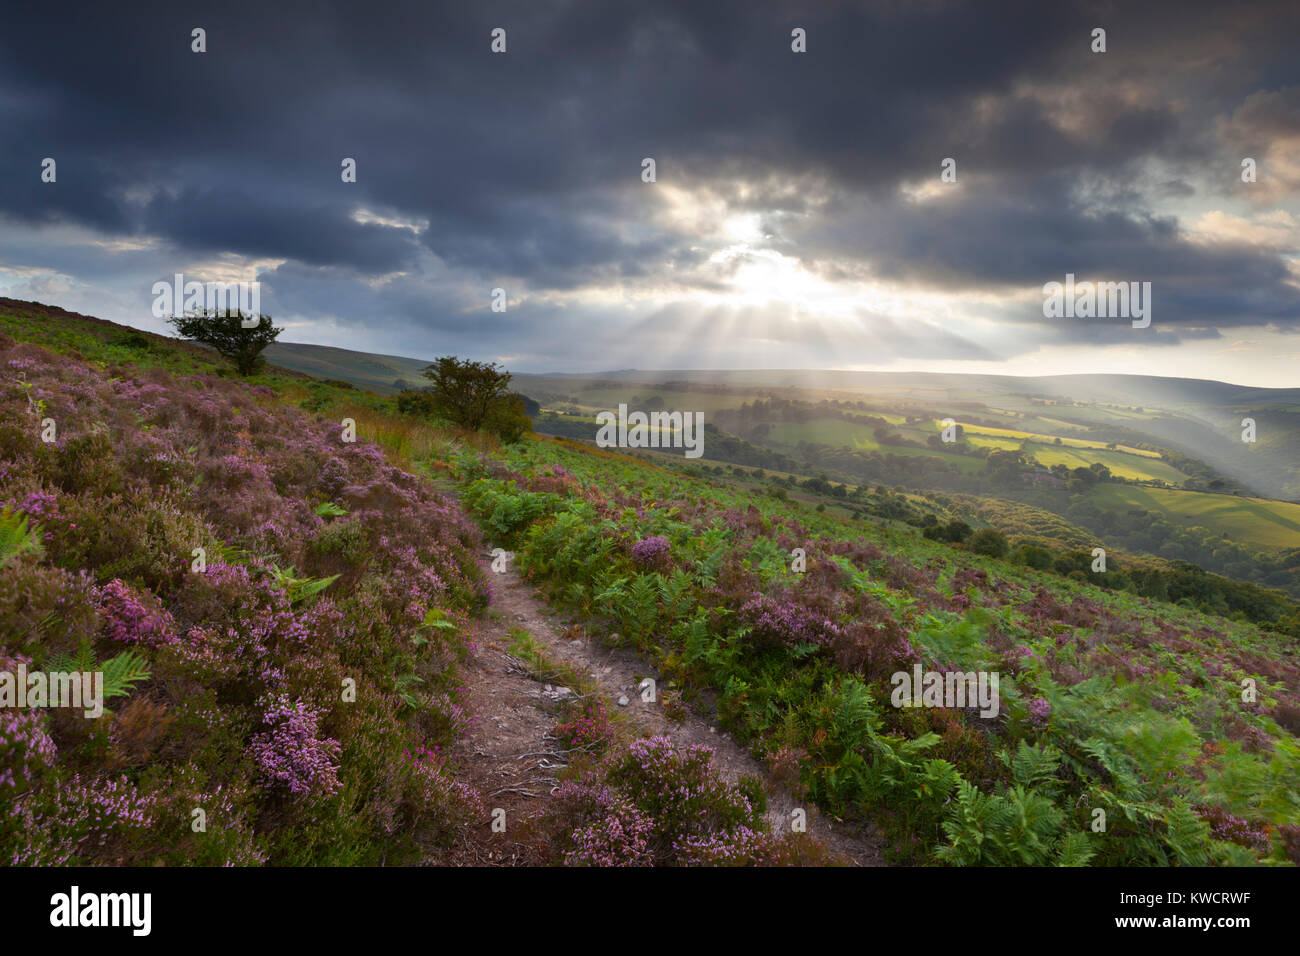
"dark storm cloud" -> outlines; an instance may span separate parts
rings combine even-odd
[[[238,188],[186,189],[179,194],[154,197],[141,212],[147,233],[164,235],[186,249],[198,252],[233,250],[254,257],[285,257],[312,265],[349,265],[364,273],[384,272],[406,267],[418,252],[410,230],[354,221],[341,203],[328,204],[318,197],[284,197],[272,187],[261,191]]]
[[[1215,131],[1240,128],[1265,145],[1295,129],[1292,101],[1255,93],[1300,82],[1294,3],[1121,5],[1062,3],[783,3],[680,1],[671,3],[117,4],[89,8],[72,18],[55,5],[29,5],[0,32],[0,215],[18,223],[71,222],[114,236],[148,237],[178,255],[226,252],[289,262],[267,277],[283,309],[355,303],[358,326],[382,314],[449,329],[499,281],[520,292],[572,291],[590,284],[716,289],[719,278],[701,267],[716,247],[656,219],[657,198],[639,179],[641,157],[656,157],[660,181],[720,196],[731,208],[761,211],[774,246],[827,275],[864,276],[955,291],[1025,285],[1097,271],[1160,283],[1159,323],[1295,322],[1298,299],[1276,248],[1195,246],[1159,204],[1200,195],[1202,180],[1182,169],[1231,159]],[[962,198],[916,205],[899,193],[904,184],[935,180],[942,157],[958,157]],[[1173,176],[1145,185],[1139,170],[1155,157],[1178,169]],[[428,226],[418,231],[356,219],[357,210]],[[48,155],[60,163],[56,186],[39,183],[39,160]],[[509,54],[489,53],[489,30],[508,28]],[[1110,52],[1090,54],[1087,34],[1106,25]],[[207,29],[208,54],[191,54],[188,35],[195,25]],[[790,54],[791,27],[808,29],[808,55]],[[339,162],[345,155],[358,161],[357,184],[340,183]],[[362,280],[400,273],[377,293]],[[418,304],[432,295],[447,299],[435,310]]]
[[[835,277],[879,278],[956,291],[1012,285],[1033,288],[1073,273],[1079,281],[1150,281],[1158,291],[1161,322],[1233,325],[1295,321],[1300,315],[1300,291],[1279,255],[1243,244],[1223,243],[1208,246],[1191,243],[1175,220],[1125,208],[1090,206],[1067,194],[1064,183],[1025,185],[1014,194],[967,192],[961,197],[928,204],[922,210],[893,202],[836,210],[816,219],[809,231],[787,237],[786,245]],[[1041,313],[1026,312],[1025,321],[1041,320]]]

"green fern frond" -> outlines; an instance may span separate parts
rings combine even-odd
[[[398,676],[395,680],[396,692],[405,705],[414,709],[419,708],[419,701],[414,692],[414,686],[424,683],[424,679],[415,673],[405,673]]]
[[[291,605],[296,604],[321,592],[341,576],[337,574],[326,578],[315,579],[311,578],[298,578],[293,567],[285,569],[273,565],[272,569],[275,577],[276,584],[285,591]]]
[[[1084,831],[1071,831],[1064,836],[1059,846],[1057,865],[1061,867],[1082,867],[1087,865],[1095,854],[1088,836]]]
[[[32,555],[39,559],[44,553],[39,528],[34,524],[29,525],[28,516],[13,511],[7,507],[0,514],[0,568],[25,555]]]
[[[84,640],[79,646],[76,657],[66,654],[55,654],[47,660],[45,665],[48,670],[59,672],[88,672],[98,669],[94,652],[90,642]]]
[[[336,574],[327,578],[313,579],[296,579],[289,590],[289,596],[291,604],[296,604],[319,593],[337,580],[342,575]]]
[[[1017,785],[1007,791],[1004,798],[1011,824],[1005,837],[999,834],[999,848],[1015,862],[1025,865],[1043,865],[1050,861],[1052,844],[1061,825],[1063,814],[1048,798],[1030,789]]]
[[[847,679],[840,685],[839,696],[839,706],[835,716],[835,725],[846,745],[846,749],[852,750],[859,746],[866,745],[875,734],[879,725],[879,719],[874,702],[867,687],[856,679]]]
[[[209,549],[223,562],[231,565],[248,563],[256,556],[252,552],[231,544],[218,544]]]
[[[104,662],[102,666],[104,677],[104,698],[109,699],[130,694],[135,684],[149,679],[150,673],[146,659],[139,651],[127,650]]]
[[[1056,782],[1055,776],[1060,764],[1060,752],[1050,745],[1041,748],[1021,740],[1014,756],[1005,751],[999,753],[999,758],[1011,771],[1014,782],[1021,786],[1049,790],[1054,789]]]
[[[95,652],[89,642],[82,642],[75,657],[67,654],[54,655],[46,663],[47,670],[58,672],[88,672],[103,671],[103,695],[105,699],[127,696],[134,690],[134,685],[149,679],[151,673],[145,656],[137,650],[129,649],[103,662],[97,664]]]
[[[1179,865],[1188,866],[1204,866],[1208,864],[1207,846],[1211,838],[1210,826],[1192,811],[1184,799],[1180,798],[1165,812],[1166,840],[1173,852]]]
[[[957,794],[950,809],[948,817],[942,822],[942,829],[950,842],[934,851],[940,861],[958,865],[976,865],[984,858],[986,833],[995,816],[993,798],[982,792],[963,778],[958,784]]]
[[[593,601],[602,604],[612,604],[617,605],[621,604],[626,600],[627,592],[625,586],[628,579],[624,577],[620,577],[607,584],[604,588],[593,596]]]
[[[453,631],[459,630],[457,624],[449,618],[444,610],[436,608],[432,608],[426,612],[423,622],[423,626],[436,628]]]

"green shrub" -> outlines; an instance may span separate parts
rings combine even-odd
[[[992,528],[985,528],[977,531],[971,536],[968,546],[972,552],[992,557],[1002,558],[1007,555],[1009,548],[1005,535],[996,529]]]

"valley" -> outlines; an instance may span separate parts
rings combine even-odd
[[[5,745],[23,775],[0,847],[14,862],[108,864],[826,865],[1259,865],[1300,859],[1300,620],[1286,592],[1246,582],[1267,554],[1286,572],[1296,503],[1172,487],[1167,478],[1116,476],[1110,463],[1175,469],[1193,483],[1233,480],[1141,434],[1074,421],[1062,405],[1013,408],[905,394],[850,399],[752,386],[601,385],[599,394],[650,412],[697,397],[709,403],[701,459],[674,449],[599,448],[587,437],[527,435],[509,443],[457,428],[354,384],[269,367],[241,381],[208,350],[34,303],[0,300],[0,468],[4,526],[0,610],[8,658],[41,668],[105,661],[105,724],[39,717]],[[525,378],[547,421],[594,422],[601,403],[572,381],[552,393]],[[896,705],[898,674],[969,679],[968,698]],[[1232,540],[1215,546],[1234,579],[1163,552],[1210,545],[1215,528],[1230,528]],[[943,416],[965,424],[952,448],[929,442]],[[1037,461],[1027,448],[1078,456],[1083,464]],[[75,808],[112,792],[113,808],[88,816]],[[866,428],[878,448],[831,445]],[[59,421],[59,441],[41,441],[40,418]],[[186,831],[195,804],[216,827]]]

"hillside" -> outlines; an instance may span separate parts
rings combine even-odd
[[[704,452],[707,458],[811,474],[828,473],[845,482],[875,482],[985,494],[1033,505],[1079,524],[1084,534],[1099,535],[1135,507],[1180,527],[1186,540],[1175,547],[1162,540],[1148,552],[1134,535],[1110,542],[1112,548],[1189,561],[1239,580],[1281,588],[1300,599],[1300,573],[1288,556],[1300,549],[1300,531],[1288,517],[1300,495],[1300,460],[1292,453],[1300,436],[1300,389],[1256,389],[1214,381],[1123,375],[1014,376],[826,371],[770,370],[766,371],[627,371],[578,375],[515,375],[516,384],[551,410],[535,424],[541,432],[585,438],[595,434],[594,412],[626,402],[632,407],[701,410],[723,427],[773,454],[768,460],[749,452],[717,458],[717,442]],[[981,459],[926,446],[948,415],[963,425],[966,437],[959,451],[1016,451],[1045,469],[1103,466],[1114,477],[1143,487],[1102,486],[1089,493],[1089,503],[1109,517],[1091,521],[1062,499],[1053,501],[1037,487],[1024,493],[1001,482],[980,486]],[[381,395],[395,394],[400,383],[418,386],[425,361],[318,346],[274,343],[266,353],[272,362],[316,377],[348,382]],[[771,400],[776,394],[794,402],[852,404],[859,419],[837,407],[825,418],[813,411],[791,420],[748,421],[735,417],[744,404]],[[1258,420],[1258,442],[1252,446],[1240,442],[1240,420],[1249,414]],[[837,449],[872,456],[876,464],[837,459]],[[916,460],[912,468],[883,465],[884,455]],[[971,482],[944,483],[945,470],[970,476]],[[555,409],[568,409],[568,421],[555,418]],[[877,433],[880,425],[890,425],[888,438]],[[1222,538],[1241,546],[1224,550]]]
[[[573,647],[540,623],[526,629],[489,608],[530,606],[518,577],[490,579],[482,536],[454,499],[423,475],[478,446],[475,438],[402,420],[379,397],[274,369],[238,382],[210,351],[53,308],[10,300],[0,304],[0,702],[0,854],[9,865],[151,866],[637,863],[786,865],[831,860],[824,843],[861,855],[872,847],[828,832],[818,841],[773,832],[761,766],[725,740],[706,748],[701,720],[667,723],[660,714],[589,699],[608,677],[575,667]],[[516,739],[550,789],[534,793],[527,778],[503,787],[501,777],[530,769],[510,747]],[[79,690],[71,700],[45,696],[60,674]],[[547,682],[560,673],[569,686],[561,696]],[[667,798],[685,787],[695,794],[687,804]],[[510,718],[515,734],[485,733]]]
[[[1047,536],[1031,523],[991,522],[1019,539],[1046,538],[1059,547],[1069,538],[1090,537],[1111,551],[1192,564],[1238,581],[1300,597],[1300,532],[1285,518],[1297,504],[1263,498],[1252,491],[1268,473],[1287,487],[1298,464],[1286,448],[1291,390],[1252,390],[1218,383],[1153,379],[1129,383],[1129,390],[1181,410],[1099,401],[1116,398],[1124,376],[1071,376],[1047,379],[828,372],[820,388],[794,384],[808,379],[794,373],[720,373],[716,382],[674,379],[675,371],[658,381],[644,381],[648,373],[616,373],[611,377],[521,376],[523,383],[544,407],[534,426],[541,432],[590,441],[596,433],[595,414],[624,404],[633,409],[702,411],[706,417],[705,460],[830,481],[845,488],[883,486],[926,497],[937,517],[972,519],[974,513],[1047,514],[1074,530]],[[1258,419],[1258,444],[1240,442],[1240,410],[1213,401],[1249,403]],[[954,493],[984,502],[955,516],[946,503]],[[1063,399],[1049,394],[1076,383],[1090,399]],[[1218,469],[1204,452],[1225,447],[1231,468]],[[945,420],[956,423],[956,441],[941,440]],[[1203,434],[1211,417],[1225,422],[1209,439]],[[1193,435],[1187,444],[1164,438],[1181,429]]]
[[[1006,418],[1008,428],[968,427],[976,444],[994,448],[1019,447],[1023,438],[1031,438],[1031,451],[1043,465],[1103,463],[1120,476],[1180,485],[1190,476],[1159,460],[1160,453],[1124,445],[1114,454],[1105,449],[1113,434],[1128,433],[1131,441],[1154,443],[1201,461],[1255,493],[1285,500],[1300,500],[1300,463],[1293,451],[1300,436],[1300,389],[1267,389],[1203,380],[1130,375],[1079,375],[1027,377],[957,374],[782,370],[738,371],[669,370],[657,372],[628,371],[571,375],[515,374],[516,386],[550,406],[566,398],[582,409],[595,410],[657,396],[670,406],[716,413],[773,393],[795,390],[800,397],[868,401],[872,404],[945,408],[956,417],[973,410]],[[348,382],[381,395],[393,394],[405,387],[419,387],[427,360],[299,343],[273,343],[264,354],[273,364],[320,378]],[[775,430],[770,439],[775,445],[796,446],[802,441],[878,450],[868,427],[845,428],[835,420]],[[1260,434],[1254,447],[1240,442],[1240,419],[1255,416]],[[1093,450],[1085,456],[1049,446],[1059,437],[1064,445]],[[1108,433],[1105,441],[1080,439],[1093,430]]]
[[[274,342],[264,352],[268,361],[278,366],[307,374],[316,378],[344,381],[381,395],[392,394],[421,381],[421,372],[430,362],[405,357],[374,354],[326,346],[298,343]]]
[[[1300,653],[1293,637],[926,538],[906,521],[819,511],[758,480],[707,473],[665,454],[652,461],[543,436],[505,447],[397,413],[390,399],[271,370],[239,382],[206,351],[46,307],[0,302],[0,496],[4,502],[0,631],[8,663],[115,662],[109,720],[98,724],[65,711],[25,712],[0,735],[0,800],[7,802],[1,849],[16,862],[135,863],[304,863],[451,862],[458,853],[498,853],[500,862],[765,864],[825,861],[825,849],[774,829],[771,808],[820,808],[809,834],[880,846],[887,862],[956,865],[1243,865],[1300,861]],[[555,790],[485,780],[518,756],[497,750],[498,765],[476,769],[476,727],[488,722],[548,734],[544,767]],[[997,695],[956,705],[899,706],[898,677],[929,673],[997,675]],[[716,770],[722,753],[693,742],[714,725],[736,739],[762,779]],[[575,669],[612,658],[560,657],[576,641],[615,655],[622,681]],[[530,822],[497,837],[489,817],[505,798]],[[504,548],[524,578],[497,577],[482,555]],[[870,503],[906,510],[924,502],[879,489]],[[522,580],[541,588],[549,606],[520,604]],[[566,624],[531,635],[530,618],[544,613]],[[206,809],[208,830],[190,829],[192,808]],[[658,692],[632,707],[647,675]]]
[[[779,391],[813,399],[868,400],[871,404],[945,408],[958,417],[974,408],[1007,419],[1008,429],[986,428],[971,432],[1007,438],[1039,437],[1048,445],[1061,436],[1065,445],[1095,446],[1076,436],[1107,429],[1131,434],[1131,440],[1151,442],[1200,460],[1254,492],[1271,497],[1300,501],[1300,463],[1293,451],[1300,436],[1300,389],[1265,389],[1204,380],[1128,375],[1074,375],[1033,377],[957,374],[782,370],[738,371],[667,370],[656,372],[628,371],[562,375],[515,374],[516,385],[549,407],[566,399],[591,411],[657,395],[675,407],[714,413]],[[418,388],[428,360],[299,343],[274,343],[266,351],[269,362],[319,378],[345,381],[385,396],[400,391],[399,382]],[[1180,485],[1188,476],[1172,467],[1132,461],[1134,457],[1159,458],[1159,454],[1126,447],[1117,455],[1104,454],[1109,437],[1097,446],[1102,453],[1073,458],[1043,447],[1034,449],[1044,464],[1102,461],[1118,474]],[[776,444],[797,445],[800,440],[876,449],[867,428],[835,435],[813,427],[776,433]],[[1259,439],[1253,447],[1240,442],[1240,420],[1247,415],[1259,421]],[[990,441],[990,447],[1012,447]]]
[[[1299,781],[1294,719],[1299,672],[1294,642],[1160,603],[1137,600],[931,544],[913,533],[838,519],[564,442],[533,442],[510,452],[505,462],[467,460],[459,466],[467,500],[496,544],[516,550],[529,574],[546,584],[554,600],[604,621],[608,640],[646,652],[689,701],[715,701],[721,721],[775,766],[795,767],[800,787],[834,814],[870,819],[884,828],[897,860],[995,864],[1100,861],[1112,865],[1244,860],[1265,845],[1248,819],[1284,794],[1243,781],[1262,779],[1237,761],[1266,760],[1289,788]],[[916,667],[998,671],[1002,676],[1003,715],[991,724],[970,711],[892,709],[889,675]],[[1240,700],[1240,681],[1267,666],[1269,695],[1283,724],[1260,723],[1268,744],[1248,729],[1262,712]],[[1105,838],[1089,834],[1097,809],[1110,821]],[[1231,830],[1240,834],[1234,850],[1214,840]],[[808,564],[800,572],[795,549],[803,549]]]
[[[1004,422],[1006,428],[1064,438],[1090,432],[1105,435],[1103,443],[1145,441],[1202,461],[1258,495],[1300,500],[1300,459],[1293,453],[1300,435],[1300,389],[1264,389],[1200,380],[1128,375],[1083,375],[1028,377],[960,374],[782,370],[730,371],[667,370],[656,372],[628,371],[581,375],[519,375],[518,384],[549,407],[568,401],[582,408],[605,408],[633,398],[660,395],[677,406],[712,412],[764,397],[861,402],[874,409],[927,409],[939,417],[976,413]],[[1259,436],[1254,446],[1240,442],[1242,417],[1257,419]]]

